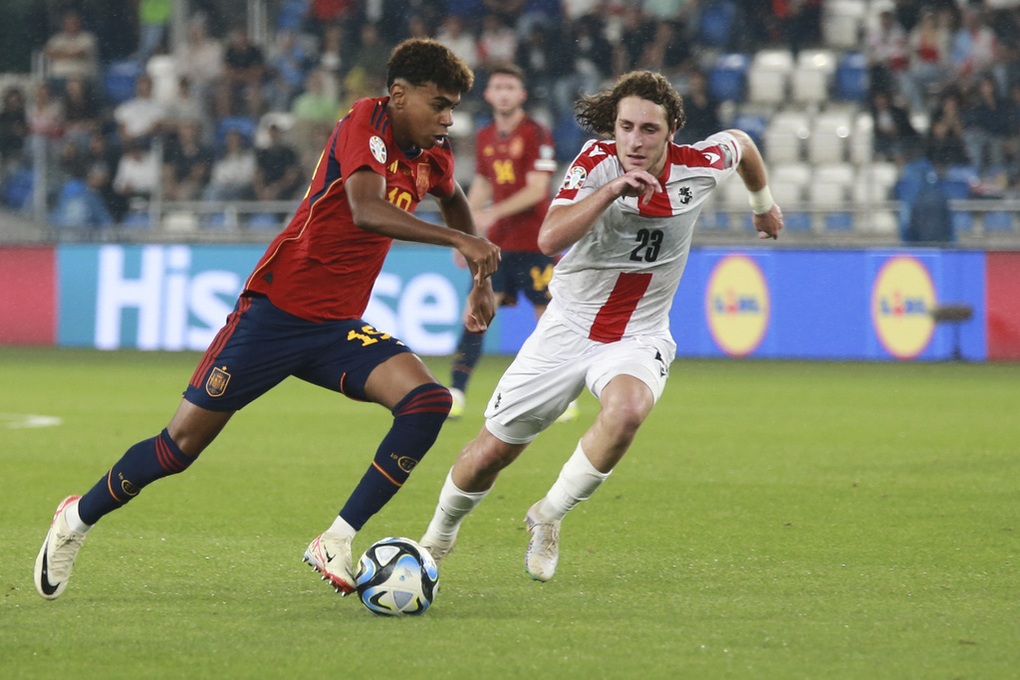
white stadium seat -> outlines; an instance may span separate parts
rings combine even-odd
[[[803,50],[798,53],[797,61],[791,77],[791,89],[793,101],[808,104],[819,104],[829,99],[829,89],[836,66],[836,56],[831,50],[819,49]]]
[[[860,0],[828,0],[823,4],[822,27],[823,40],[826,44],[839,49],[852,49],[859,47],[865,15],[867,10],[866,3]]]
[[[805,140],[810,136],[810,119],[804,112],[791,110],[779,112],[770,120],[762,138],[766,159],[772,164],[800,161]]]
[[[852,120],[850,114],[844,111],[837,110],[822,112],[815,117],[808,141],[808,159],[814,163],[822,163],[841,162],[845,159],[848,139],[850,135]]]
[[[748,100],[753,103],[764,103],[778,105],[786,102],[789,80],[794,68],[794,59],[791,51],[787,49],[763,49],[756,53],[748,70]]]

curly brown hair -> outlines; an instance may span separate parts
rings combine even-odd
[[[410,39],[402,42],[393,49],[387,65],[387,87],[391,86],[396,79],[403,79],[416,86],[420,86],[431,81],[440,89],[451,92],[465,93],[470,90],[474,82],[474,74],[465,62],[444,45],[434,39]]]
[[[649,71],[633,71],[620,77],[613,88],[593,95],[582,97],[575,105],[576,119],[581,126],[600,135],[612,135],[614,131],[618,105],[624,97],[635,96],[662,106],[665,110],[667,122],[671,125],[675,124],[676,131],[682,129],[686,121],[682,97],[663,75]]]

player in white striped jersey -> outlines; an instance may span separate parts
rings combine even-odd
[[[462,451],[443,485],[435,514],[420,542],[440,561],[452,550],[462,519],[487,495],[500,472],[587,387],[600,402],[600,410],[545,497],[531,506],[525,520],[531,536],[525,559],[526,572],[535,580],[546,581],[553,577],[558,562],[560,522],[570,509],[591,496],[620,461],[663,391],[676,347],[669,330],[669,312],[689,252],[694,225],[706,198],[718,183],[736,172],[749,190],[754,225],[761,238],[777,238],[783,226],[782,212],[772,199],[762,156],[751,138],[740,130],[722,131],[694,145],[676,145],[671,140],[684,123],[683,100],[662,75],[640,70],[622,76],[612,89],[578,101],[578,121],[611,141],[589,141],[572,163],[540,229],[539,246],[546,254],[569,250],[553,271],[551,304],[500,381],[487,407],[485,427]]]

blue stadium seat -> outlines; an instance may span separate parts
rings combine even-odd
[[[261,230],[268,229],[280,229],[282,217],[272,213],[253,213],[250,217],[248,223],[248,228]]]
[[[132,60],[110,62],[102,74],[102,81],[103,91],[110,104],[114,106],[132,98],[135,93],[135,84],[138,77],[143,71],[143,67],[138,61]]]
[[[847,52],[839,61],[834,74],[834,93],[836,98],[841,100],[861,102],[866,99],[868,90],[868,75],[867,60],[861,52]]]
[[[15,172],[4,181],[0,193],[0,198],[5,206],[15,209],[22,209],[31,201],[33,190],[33,172],[28,169],[22,169]]]
[[[727,53],[719,56],[707,75],[709,93],[716,99],[720,101],[743,101],[745,97],[747,72],[750,64],[750,59],[747,55],[739,53]]]
[[[149,229],[151,225],[150,217],[149,213],[144,211],[132,210],[127,213],[122,219],[120,223],[121,227],[126,229],[139,230]]]
[[[227,133],[231,131],[238,131],[245,137],[249,144],[253,143],[257,126],[257,121],[252,118],[240,116],[222,118],[217,124],[215,135],[215,146],[217,150],[223,150]]]
[[[726,47],[732,39],[732,31],[737,10],[735,3],[730,0],[714,0],[704,8],[699,18],[698,31],[701,45],[711,47]]]
[[[805,212],[794,212],[784,213],[784,229],[793,232],[802,232],[811,231],[812,225],[812,218],[810,214]]]
[[[757,145],[761,147],[764,134],[768,126],[768,119],[762,115],[743,113],[736,116],[733,123],[733,127],[741,130],[748,134]]]
[[[853,227],[853,215],[849,212],[838,212],[834,213],[827,213],[824,217],[825,230],[838,231],[850,231]]]
[[[983,223],[986,231],[1004,231],[1008,232],[1013,230],[1013,213],[1006,211],[993,211],[985,214]]]
[[[943,179],[941,183],[942,190],[946,199],[951,200],[958,199],[963,200],[971,197],[971,186],[969,182],[965,180],[955,179]],[[952,220],[954,231],[970,231],[973,227],[974,218],[971,212],[961,211],[953,209],[952,214]]]

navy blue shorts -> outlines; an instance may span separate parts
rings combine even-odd
[[[552,275],[554,259],[541,253],[519,252],[503,252],[498,270],[491,278],[494,292],[504,295],[503,306],[515,306],[521,293],[535,306],[547,306],[551,298],[547,288]]]
[[[322,322],[311,322],[291,315],[274,306],[266,297],[242,297],[210,345],[192,377],[184,396],[190,403],[214,411],[235,411],[250,403],[290,375],[359,400],[365,400],[364,385],[372,370],[391,357],[410,351],[401,341],[377,330],[361,319]]]

